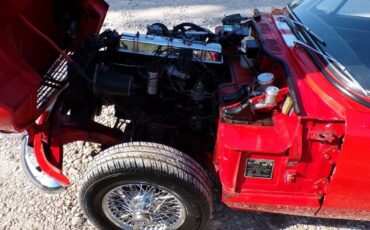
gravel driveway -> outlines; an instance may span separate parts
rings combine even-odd
[[[13,137],[0,139],[0,229],[95,229],[86,219],[79,208],[78,199],[78,190],[85,168],[99,150],[97,145],[81,142],[68,145],[65,149],[65,172],[70,178],[73,184],[69,189],[58,195],[47,195],[40,192],[28,183],[21,169],[18,155],[20,151],[20,137]],[[120,32],[142,30],[148,24],[155,22],[163,22],[170,26],[174,25],[182,21],[191,21],[212,28],[217,25],[225,14],[237,13],[250,14],[253,8],[258,8],[262,11],[269,11],[274,6],[281,6],[287,4],[287,0],[190,0],[184,1],[176,0],[109,0],[111,9],[104,27],[115,28]],[[211,221],[209,229],[260,229],[264,230],[271,229],[370,229],[370,222],[330,220],[248,212],[233,212],[218,202],[215,207],[214,217]],[[108,118],[112,116],[112,110],[107,109],[100,119],[110,123]]]

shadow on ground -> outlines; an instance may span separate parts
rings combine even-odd
[[[181,0],[154,0],[148,1],[126,0],[106,0],[110,5],[108,16],[103,28],[114,28],[121,32],[125,31],[130,32],[143,31],[146,27],[148,25],[155,22],[160,22],[169,26],[173,26],[181,22],[193,22],[208,27],[213,27],[218,24],[220,24],[223,17],[228,14],[240,13],[244,15],[251,15],[253,9],[257,8],[263,11],[268,11],[275,7],[279,7],[287,5],[290,0],[230,0],[226,1],[222,0],[189,0],[185,1]]]
[[[370,229],[370,222],[363,221],[345,220],[326,219],[320,218],[296,216],[284,215],[267,213],[257,212],[248,212],[234,211],[230,209],[223,204],[217,203],[214,210],[213,217],[209,225],[209,229],[216,230],[220,230],[257,229],[265,230],[274,229]]]
[[[146,10],[149,8],[173,7],[184,6],[188,6],[195,9],[199,6],[217,6],[226,10],[232,8],[236,9],[241,10],[248,8],[261,8],[277,6],[283,6],[288,4],[291,0],[263,0],[259,1],[253,0],[226,0],[186,0],[188,1],[180,0],[170,0],[172,1],[159,0],[145,1],[125,0],[106,0],[110,5],[110,11],[120,11],[134,8],[134,10]],[[162,4],[164,1],[166,4]]]

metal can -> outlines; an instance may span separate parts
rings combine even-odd
[[[275,105],[277,101],[277,97],[279,93],[280,89],[277,87],[273,86],[269,86],[266,90],[266,95],[265,104],[270,105]]]
[[[157,95],[158,91],[159,73],[157,72],[148,72],[147,93],[150,95]]]

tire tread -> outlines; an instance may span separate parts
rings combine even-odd
[[[152,172],[159,176],[164,175],[170,176],[187,186],[192,186],[198,191],[202,198],[202,203],[209,205],[209,214],[212,213],[212,194],[211,183],[203,168],[194,159],[178,150],[164,145],[154,143],[142,142],[133,142],[114,146],[104,151],[94,159],[92,163],[88,168],[87,173],[82,182],[81,195],[81,204],[83,204],[84,196],[85,192],[97,181],[113,174],[126,173]],[[81,208],[85,209],[84,204]]]

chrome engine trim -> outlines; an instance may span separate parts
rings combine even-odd
[[[208,43],[196,41],[187,41],[183,39],[165,37],[152,35],[148,35],[129,33],[123,33],[121,37],[118,50],[119,52],[137,54],[149,56],[155,56],[173,58],[179,57],[176,54],[176,50],[181,50],[192,51],[193,59],[194,61],[198,61],[206,63],[217,64],[223,64],[222,47],[219,43]]]

